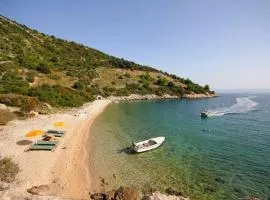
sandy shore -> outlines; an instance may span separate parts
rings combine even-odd
[[[47,185],[47,189],[41,192],[41,194],[48,195],[52,195],[71,198],[84,198],[88,197],[88,193],[91,186],[90,174],[88,169],[89,161],[87,148],[89,135],[89,129],[93,121],[105,108],[111,101],[109,100],[98,100],[85,105],[82,108],[74,109],[58,114],[46,115],[42,115],[25,120],[16,120],[11,122],[7,125],[0,128],[0,156],[10,156],[20,166],[20,171],[15,182],[10,185],[10,189],[5,191],[0,192],[0,199],[9,199],[15,197],[29,196],[27,189],[34,186]],[[26,138],[25,135],[29,131],[39,129],[43,130],[52,129],[66,130],[65,136],[60,139],[60,143],[54,152],[40,151],[31,151],[25,152],[27,146],[15,144],[19,141],[24,140],[34,140],[38,138]],[[63,122],[64,126],[56,128],[54,125],[55,122]]]

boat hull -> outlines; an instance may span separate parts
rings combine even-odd
[[[208,114],[209,113],[203,112],[201,114],[202,119],[203,118],[205,118],[209,117]]]
[[[134,142],[134,147],[132,147],[133,151],[137,153],[140,153],[149,151],[157,148],[162,145],[165,140],[165,137],[155,137],[157,138],[152,138],[141,142],[135,143]],[[144,146],[144,144],[148,144],[149,142],[150,141],[154,141],[157,143],[152,145],[146,146]]]

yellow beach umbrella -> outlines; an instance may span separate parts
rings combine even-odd
[[[43,130],[33,130],[31,131],[30,131],[24,135],[27,137],[35,137],[41,135],[42,135],[46,132]]]
[[[64,122],[58,121],[60,122],[55,122],[53,125],[56,127],[63,127],[65,125]]]

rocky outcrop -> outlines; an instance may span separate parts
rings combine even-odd
[[[98,193],[92,194],[90,195],[90,199],[95,200],[140,200],[141,198],[140,194],[136,188],[132,187],[121,187],[117,190],[115,190],[104,193]]]
[[[183,95],[183,98],[192,99],[197,99],[206,98],[210,98],[217,97],[217,95],[215,94],[207,93],[203,94],[189,93],[191,94],[187,94]]]
[[[187,197],[172,195],[163,194],[159,192],[155,192],[150,195],[144,197],[144,200],[189,200],[189,198]]]
[[[169,194],[163,194],[157,191],[143,197],[140,196],[140,194],[136,188],[132,187],[122,187],[117,190],[110,191],[105,193],[98,193],[92,194],[90,195],[90,199],[95,200],[141,200],[139,199],[148,200],[188,200],[190,199],[180,192],[175,191],[171,189],[165,192]]]
[[[143,100],[160,99],[176,99],[181,97],[178,96],[173,96],[166,94],[162,96],[160,96],[153,94],[144,95],[136,94],[132,94],[128,96],[111,96],[106,99],[108,99],[113,101],[130,100]]]
[[[49,186],[47,185],[41,185],[39,186],[34,186],[28,189],[27,190],[28,193],[35,195],[45,195],[47,194],[49,190]]]

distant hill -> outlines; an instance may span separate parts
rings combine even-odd
[[[151,67],[142,65],[129,61],[111,56],[92,48],[74,42],[61,39],[44,34],[8,19],[0,15],[0,103],[4,103],[8,105],[21,107],[27,110],[31,109],[41,102],[46,102],[55,107],[66,107],[79,106],[88,101],[92,101],[97,95],[101,95],[105,97],[112,95],[121,96],[132,94],[152,94],[163,95],[165,94],[181,96],[192,93],[211,93],[208,85],[201,86],[189,80],[165,73]]]

